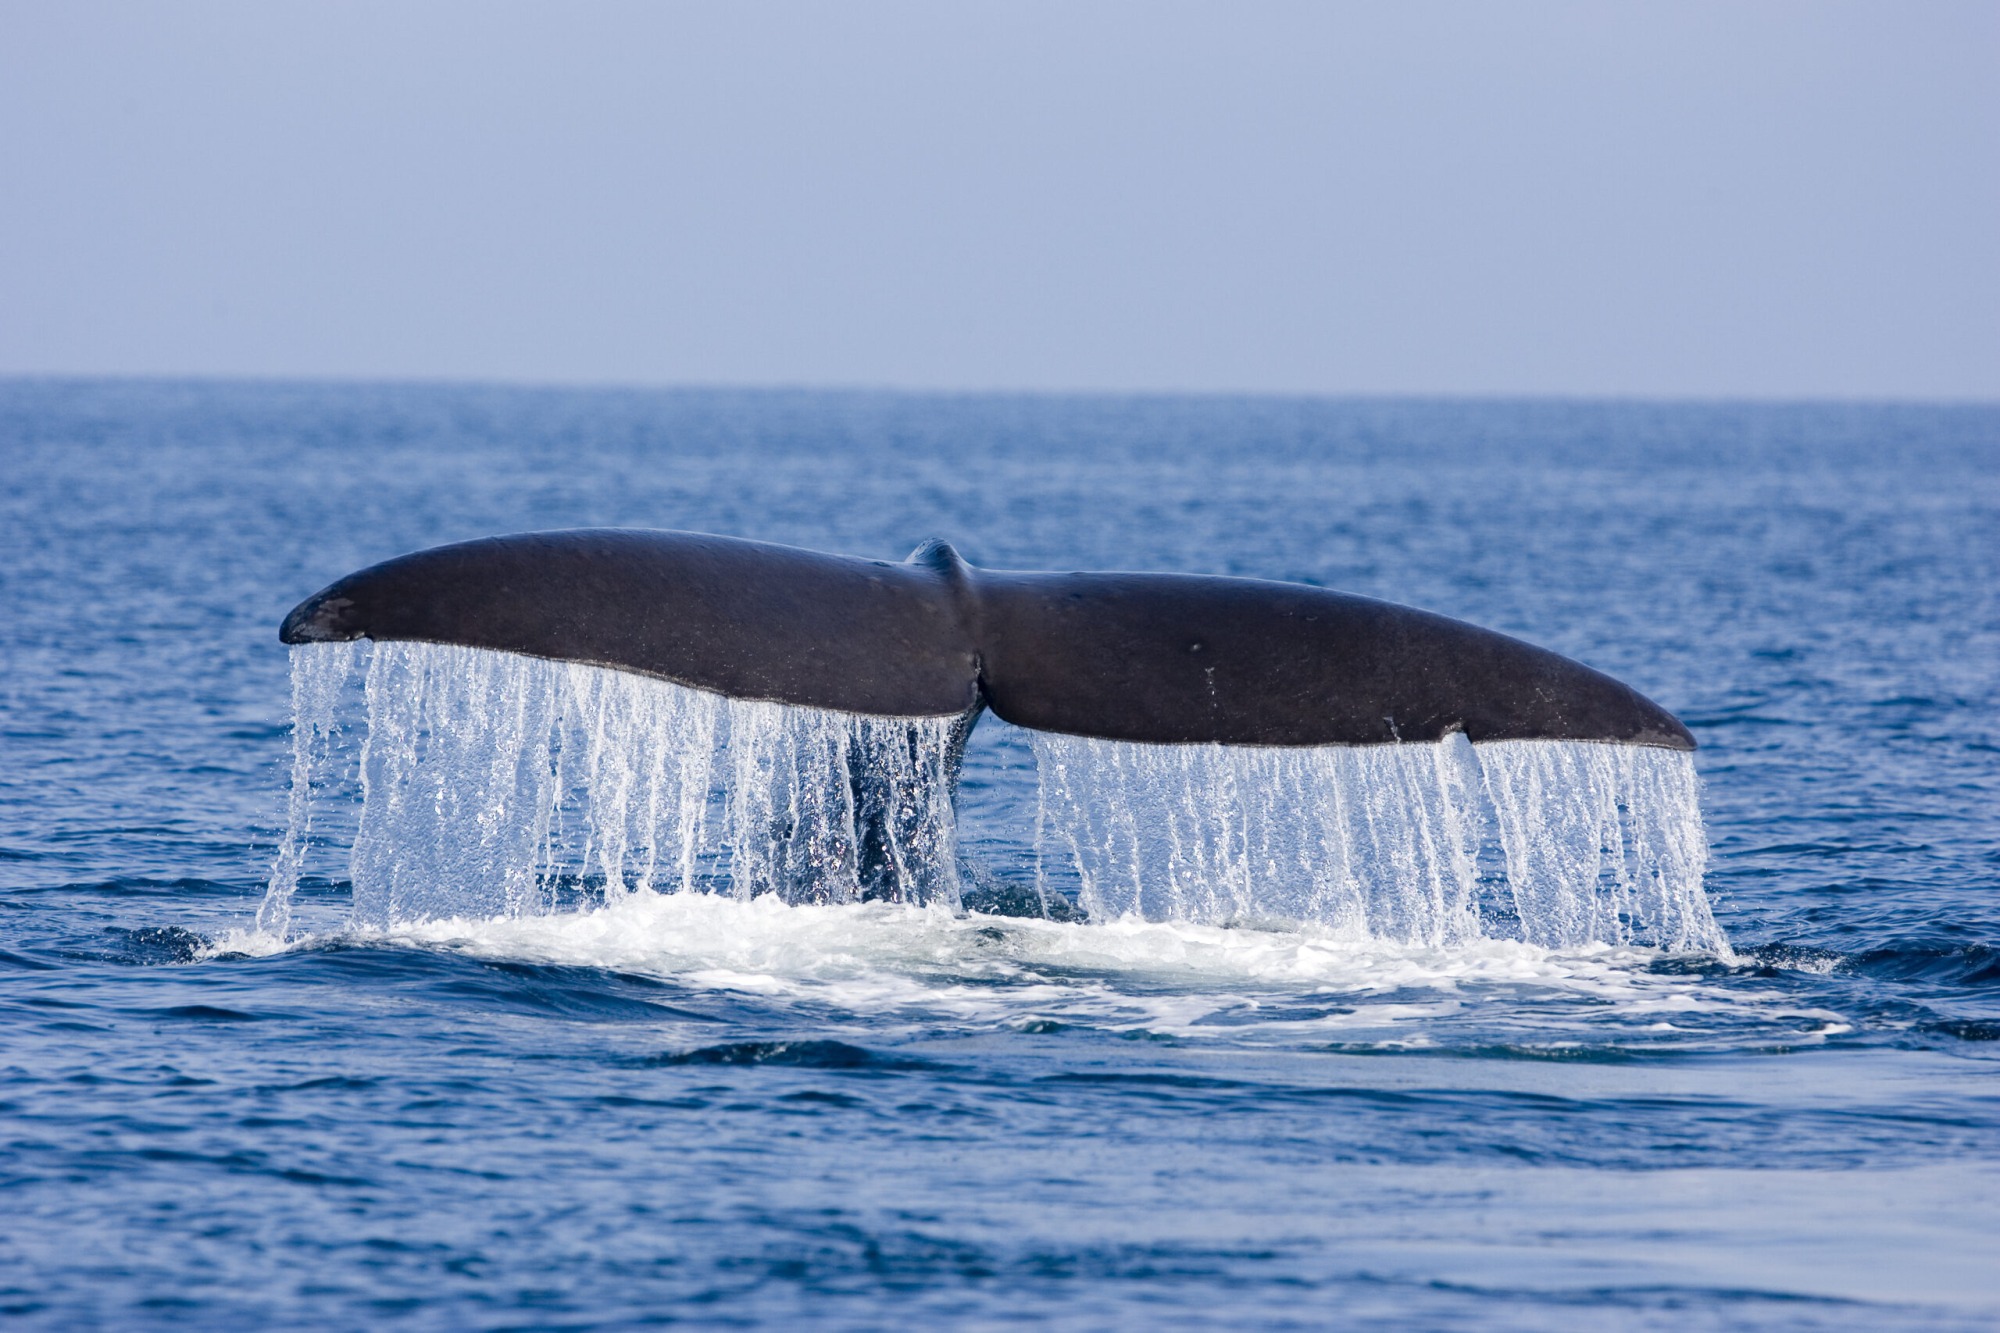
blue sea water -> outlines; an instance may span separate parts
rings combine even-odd
[[[622,1327],[653,1323],[1466,1328],[1987,1328],[2000,1310],[2000,409],[991,396],[5,381],[0,390],[0,1310],[18,1326]],[[1339,939],[1281,923],[1021,920],[874,904],[811,907],[683,894],[550,914],[354,927],[337,855],[302,880],[288,941],[255,929],[286,815],[290,703],[278,618],[337,575],[411,548],[497,532],[585,524],[690,528],[891,559],[935,535],[992,567],[1189,570],[1308,581],[1427,607],[1539,641],[1634,683],[1693,728],[1711,850],[1705,885],[1729,951]],[[963,794],[965,851],[1003,881],[1033,875],[1037,783],[1029,737],[988,721],[976,732]]]

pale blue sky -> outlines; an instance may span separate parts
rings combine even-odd
[[[109,3],[0,0],[0,373],[110,373],[993,388],[2000,398],[2000,3],[1407,3],[922,3]]]

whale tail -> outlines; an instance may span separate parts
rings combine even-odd
[[[1016,572],[975,569],[938,541],[896,564],[703,534],[634,530],[568,530],[483,539],[407,554],[346,576],[294,608],[280,629],[286,644],[366,638],[455,644],[614,668],[726,695],[881,717],[960,717],[960,741],[984,708],[1021,727],[1120,741],[1269,746],[1351,746],[1427,742],[1461,731],[1471,741],[1546,739],[1694,749],[1694,738],[1671,714],[1623,683],[1568,658],[1502,634],[1416,609],[1320,588],[1248,579],[1181,574]]]

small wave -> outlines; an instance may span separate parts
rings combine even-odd
[[[1858,952],[1847,961],[1851,968],[1865,975],[1893,980],[1919,980],[1975,988],[2000,984],[2000,950],[1990,944],[1916,939]]]
[[[202,958],[210,942],[196,932],[177,926],[134,929],[111,928],[107,933],[119,940],[122,947],[115,960],[143,966],[187,964]]]
[[[260,1021],[260,1016],[222,1007],[204,1004],[191,1004],[175,1006],[148,1012],[152,1017],[210,1022],[251,1022]]]
[[[137,875],[98,880],[62,882],[12,889],[13,895],[46,894],[69,899],[98,896],[113,897],[167,895],[177,900],[204,897],[240,899],[256,887],[244,881],[195,877],[168,878]],[[241,849],[237,845],[218,845],[220,851],[233,854]]]
[[[62,945],[52,951],[69,961],[139,967],[182,965],[203,960],[211,953],[211,944],[206,938],[182,926],[146,928],[105,927],[100,937],[109,943],[101,946],[78,943]]]
[[[885,1056],[838,1040],[814,1039],[806,1040],[742,1042],[710,1046],[648,1058],[637,1062],[646,1068],[697,1065],[769,1065],[840,1070],[868,1069],[887,1070],[919,1070],[936,1068],[931,1062]]]
[[[1983,1042],[2000,1041],[2000,1021],[1961,1019],[1957,1020],[1945,1020],[1919,1025],[1919,1030],[1953,1037],[1965,1042]]]

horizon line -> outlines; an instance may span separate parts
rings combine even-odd
[[[2000,410],[2000,398],[1777,392],[1664,393],[1640,391],[1349,389],[1337,390],[906,385],[889,382],[828,382],[772,380],[656,381],[617,379],[514,378],[412,374],[362,375],[333,373],[187,372],[47,372],[0,370],[0,385],[203,385],[217,387],[497,390],[530,393],[715,394],[742,393],[954,399],[1257,400],[1275,402],[1399,402],[1648,406],[1911,408],[1973,410]]]

